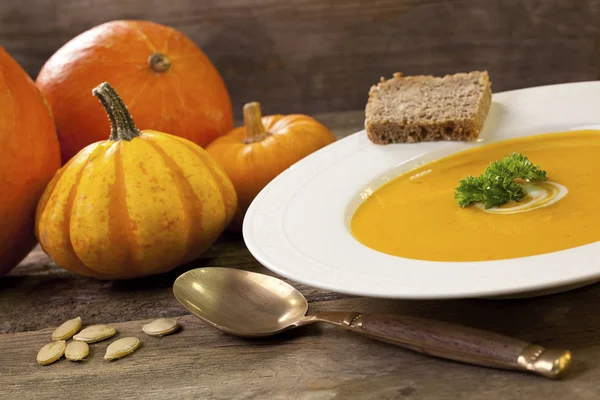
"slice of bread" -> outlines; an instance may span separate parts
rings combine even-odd
[[[371,141],[379,144],[450,140],[474,140],[478,137],[490,108],[491,100],[491,84],[487,71],[475,71],[468,73],[459,73],[442,77],[424,76],[410,76],[404,77],[399,73],[394,74],[393,78],[386,80],[382,78],[380,83],[371,87],[365,113],[365,128]]]

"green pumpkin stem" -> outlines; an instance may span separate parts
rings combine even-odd
[[[109,139],[114,141],[121,140],[131,140],[141,134],[140,130],[136,127],[132,117],[127,107],[115,90],[108,82],[103,82],[91,91],[101,102],[108,116],[111,126],[111,131]]]

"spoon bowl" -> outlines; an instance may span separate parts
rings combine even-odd
[[[173,288],[175,297],[192,313],[207,323],[221,330],[234,335],[249,337],[259,337],[271,335],[290,328],[304,318],[308,310],[308,303],[302,294],[289,284],[279,279],[266,275],[254,273],[242,270],[212,267],[190,270],[177,278]]]
[[[212,326],[230,334],[247,337],[269,336],[287,329],[316,322],[324,322],[386,342],[428,355],[484,366],[532,372],[548,378],[557,378],[567,371],[571,363],[571,354],[568,350],[550,349],[515,338],[459,325],[415,317],[384,314],[364,314],[356,312],[324,312],[307,316],[308,303],[302,294],[286,282],[271,276],[236,269],[211,267],[191,270],[176,278],[173,288],[175,297],[193,314]]]

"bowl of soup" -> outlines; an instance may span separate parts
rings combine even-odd
[[[410,144],[374,145],[363,130],[341,140],[304,159],[272,181],[254,200],[244,221],[244,239],[250,251],[259,262],[280,275],[316,287],[348,294],[407,299],[430,299],[476,297],[516,297],[553,293],[596,282],[600,279],[600,216],[597,199],[600,165],[595,161],[600,151],[600,118],[596,103],[600,102],[600,82],[582,82],[525,89],[494,94],[486,123],[478,142],[429,142]],[[462,178],[482,174],[490,164],[512,153],[523,154],[547,173],[544,181],[519,181],[526,194],[523,198],[495,207],[486,207],[478,203],[460,207],[454,196]]]

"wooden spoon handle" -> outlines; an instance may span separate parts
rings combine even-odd
[[[349,313],[341,321],[337,318],[328,321],[327,314],[317,315],[318,320],[334,323],[347,329],[379,340],[433,356],[484,366],[533,372],[548,378],[557,378],[566,372],[570,365],[571,353],[567,350],[546,349],[541,346],[503,335],[454,324],[415,317],[384,314],[371,314]]]

